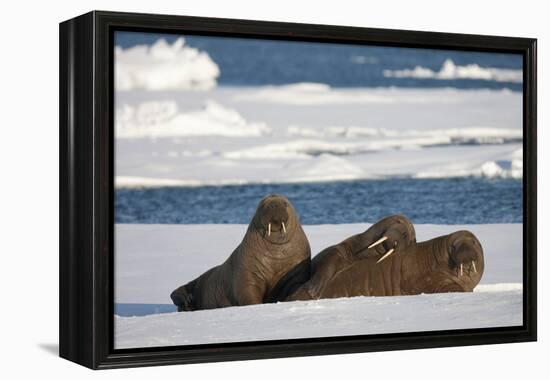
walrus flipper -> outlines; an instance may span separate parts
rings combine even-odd
[[[196,280],[188,284],[181,286],[172,292],[170,296],[174,304],[179,312],[184,311],[190,311],[194,310],[193,303],[193,294],[192,290],[187,289],[190,285],[193,289]]]

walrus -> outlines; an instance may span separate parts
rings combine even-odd
[[[209,270],[197,278],[173,291],[170,296],[179,311],[188,311],[274,302],[284,298],[309,278],[311,256],[309,243],[300,223],[298,215],[288,199],[280,195],[269,195],[261,200],[242,241],[224,263]]]
[[[393,215],[384,218],[363,232],[352,236],[337,244],[326,248],[314,257],[311,263],[311,278],[287,297],[286,301],[326,298],[326,294],[333,294],[334,283],[340,283],[341,273],[348,271],[353,271],[358,263],[368,259],[369,265],[383,262],[393,255],[400,254],[417,241],[413,224],[403,215]],[[342,293],[341,297],[348,296]],[[358,272],[357,277],[362,274]]]
[[[480,242],[472,232],[463,230],[422,242],[411,244],[398,255],[394,255],[383,262],[377,262],[377,258],[367,257],[356,262],[332,278],[316,298],[309,298],[302,293],[291,295],[290,299],[307,299],[330,298],[361,296],[384,296],[415,295],[425,293],[471,292],[479,282],[482,276],[484,269],[483,249]]]

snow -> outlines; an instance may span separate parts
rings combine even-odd
[[[523,149],[519,148],[507,153],[501,154],[497,160],[489,160],[478,166],[466,166],[457,158],[457,163],[446,163],[442,165],[434,165],[428,170],[420,171],[412,176],[416,178],[443,178],[453,176],[476,176],[490,178],[512,178],[521,179],[523,174]]]
[[[269,304],[182,313],[172,313],[139,317],[115,318],[116,348],[124,348],[251,341],[392,333],[419,331],[429,331],[522,325],[522,292],[517,290],[496,293],[490,292],[387,297],[361,297]]]
[[[264,123],[249,123],[236,111],[223,106],[214,101],[207,101],[203,109],[187,112],[180,112],[176,101],[149,101],[138,104],[137,108],[127,104],[117,110],[116,121],[116,132],[117,138],[164,137],[205,136],[259,136],[270,131]]]
[[[160,39],[152,45],[140,45],[125,49],[115,46],[115,84],[117,91],[124,91],[142,89],[149,91],[172,90],[203,90],[215,87],[217,78],[220,74],[219,67],[210,57],[207,53],[191,47],[185,46],[185,39],[181,37],[171,44],[167,43],[165,39]]]
[[[115,317],[115,343],[117,348],[210,343],[329,336],[490,327],[518,325],[522,323],[522,224],[494,224],[490,225],[415,225],[419,241],[462,229],[469,229],[479,237],[485,251],[485,271],[481,282],[472,294],[443,294],[397,297],[358,297],[346,299],[292,302],[180,313],[169,313],[137,317]],[[223,262],[240,241],[246,230],[247,225],[141,225],[117,224],[115,231],[115,303],[170,304],[169,294],[175,288],[193,279],[208,269]],[[370,224],[340,224],[336,225],[304,225],[313,253],[367,228]]]
[[[343,89],[333,89],[329,85],[320,83],[309,83],[305,82],[293,84],[276,86],[268,85],[260,88],[254,92],[246,92],[236,95],[235,99],[239,101],[244,101],[302,106],[335,104],[392,103],[395,101],[392,97],[385,96],[372,91],[351,91]],[[412,97],[408,101],[416,101]]]
[[[254,87],[221,87],[206,91],[117,91],[116,114],[116,187],[144,187],[172,185],[189,186],[258,183],[278,183],[400,177],[438,177],[479,176],[494,178],[522,178],[522,127],[521,94],[503,90],[406,89],[341,89],[313,83],[301,83],[291,85]]]
[[[470,64],[463,66],[457,65],[450,59],[446,59],[438,72],[421,66],[417,66],[413,69],[391,70],[384,70],[383,74],[387,77],[404,78],[412,78],[431,79],[444,80],[471,79],[493,81],[501,82],[522,83],[523,79],[523,71],[515,69],[491,68],[482,67],[477,64]]]
[[[475,127],[426,130],[417,130],[413,129],[405,130],[396,130],[376,128],[369,128],[356,126],[344,127],[310,128],[304,127],[292,126],[288,128],[288,133],[295,136],[314,137],[344,137],[349,138],[372,137],[384,137],[397,139],[399,138],[416,139],[425,138],[427,142],[415,142],[414,144],[421,146],[427,146],[439,144],[450,144],[462,141],[481,144],[486,143],[505,143],[506,141],[522,139],[522,131],[518,129],[504,128]],[[398,147],[407,147],[404,144]]]

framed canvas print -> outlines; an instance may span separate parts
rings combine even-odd
[[[536,339],[536,39],[469,35],[95,11],[60,23],[60,356],[92,368],[105,368],[528,341]]]

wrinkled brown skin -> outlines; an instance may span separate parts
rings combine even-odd
[[[288,199],[279,195],[269,195],[261,201],[242,241],[224,263],[209,270],[191,282],[174,290],[171,295],[172,302],[178,307],[178,311],[188,311],[257,304],[265,302],[273,302],[285,297],[287,293],[307,280],[310,274],[310,246],[299,221],[298,215]],[[271,234],[268,234],[268,224],[271,223]],[[285,222],[286,234],[281,226]]]
[[[396,251],[384,261],[390,260],[394,256],[398,256],[416,242],[416,236],[413,224],[405,217],[401,215],[392,215],[381,220],[362,233],[350,237],[336,245],[326,248],[314,257],[311,264],[311,279],[286,298],[287,301],[327,298],[327,295],[342,294],[333,297],[347,297],[349,292],[343,291],[339,294],[332,289],[341,288],[340,282],[347,281],[350,273],[354,273],[356,278],[349,278],[350,284],[363,280],[356,277],[362,277],[362,271],[367,269],[356,270],[357,267],[363,268],[363,262],[368,262],[372,265],[387,252],[392,248]],[[384,236],[388,236],[388,240],[370,249],[366,248]]]
[[[358,261],[334,277],[326,287],[319,298],[331,298],[361,296],[384,296],[415,295],[425,293],[471,292],[479,282],[484,270],[484,260],[482,246],[474,234],[468,231],[458,231],[447,235],[438,237],[431,240],[411,245],[398,255],[394,255],[376,265],[377,258],[368,258]],[[463,263],[463,272],[460,276],[460,263]],[[471,262],[475,261],[476,272]]]

